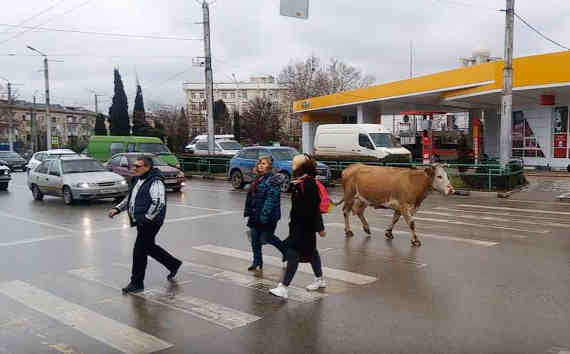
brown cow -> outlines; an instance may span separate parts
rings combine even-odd
[[[347,237],[352,237],[353,233],[350,229],[349,217],[351,211],[359,217],[366,233],[370,235],[370,227],[364,216],[364,211],[369,205],[376,209],[382,208],[395,210],[392,222],[384,235],[389,239],[393,239],[392,230],[402,214],[412,232],[412,238],[411,242],[413,246],[420,246],[421,244],[416,235],[413,217],[423,201],[432,189],[436,190],[445,195],[455,192],[442,165],[437,163],[424,169],[414,169],[390,167],[370,166],[362,164],[354,164],[347,167],[342,173],[342,181],[344,189],[344,198],[337,203],[333,202],[334,205],[339,205],[344,202],[343,210],[345,221],[345,232]]]

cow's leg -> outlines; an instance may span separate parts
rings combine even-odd
[[[370,228],[368,223],[364,216],[364,212],[367,207],[367,203],[360,201],[362,200],[357,200],[355,204],[354,209],[362,224],[364,232],[368,234],[369,236],[371,233]]]
[[[349,217],[350,219],[350,214],[352,211],[354,200],[353,198],[346,198],[344,202],[343,211],[345,222],[345,233],[346,237],[353,237],[354,235],[352,231],[350,229],[350,224]]]
[[[411,209],[404,209],[403,211],[403,215],[412,233],[412,238],[411,242],[412,246],[421,246],[421,242],[418,240],[415,229],[415,223]]]
[[[392,231],[396,223],[398,222],[401,215],[400,211],[395,209],[391,225],[390,226],[386,231],[385,233],[385,237],[389,239],[393,239],[394,237],[392,233]]]

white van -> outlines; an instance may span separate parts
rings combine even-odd
[[[411,152],[401,146],[397,138],[379,124],[324,124],[317,127],[314,143],[314,153],[317,158],[336,158],[371,159],[388,162],[411,162]]]
[[[207,141],[209,135],[205,134],[203,135],[199,135],[193,138],[193,139],[185,148],[185,152],[194,153],[196,143],[200,141]],[[214,137],[215,141],[227,139],[228,140],[235,140],[234,135],[232,134],[224,134],[222,135],[214,135]]]

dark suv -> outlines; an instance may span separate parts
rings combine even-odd
[[[27,161],[17,153],[16,152],[4,151],[0,151],[0,160],[2,160],[6,162],[9,168],[13,171],[17,169],[22,170],[20,171],[25,171]]]
[[[152,157],[155,168],[159,169],[164,177],[164,181],[166,188],[170,188],[176,192],[180,191],[185,184],[186,179],[184,173],[180,170],[167,164],[154,155],[149,153],[138,153],[120,153],[115,155],[107,162],[106,167],[108,170],[116,173],[124,177],[130,185],[133,177],[133,166],[138,157],[147,156]]]

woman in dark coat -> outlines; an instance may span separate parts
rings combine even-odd
[[[274,235],[277,224],[281,216],[281,208],[280,201],[281,185],[285,178],[280,174],[272,174],[272,158],[268,156],[261,156],[256,166],[257,179],[253,182],[247,195],[244,213],[244,217],[248,217],[247,225],[251,230],[251,240],[253,255],[253,263],[247,270],[262,269],[263,265],[262,252],[262,244],[267,243],[272,245],[279,249],[285,258],[285,250],[281,240]]]
[[[284,298],[288,298],[288,288],[297,270],[299,262],[310,262],[315,275],[315,281],[307,286],[307,290],[315,290],[326,287],[326,283],[323,277],[321,259],[316,246],[316,232],[322,237],[326,236],[322,216],[319,208],[320,200],[319,193],[315,178],[316,172],[316,161],[308,154],[294,156],[293,162],[293,173],[296,178],[293,182],[292,195],[292,207],[290,215],[289,236],[283,243],[286,248],[287,269],[282,282],[276,288],[269,290],[272,294]]]

